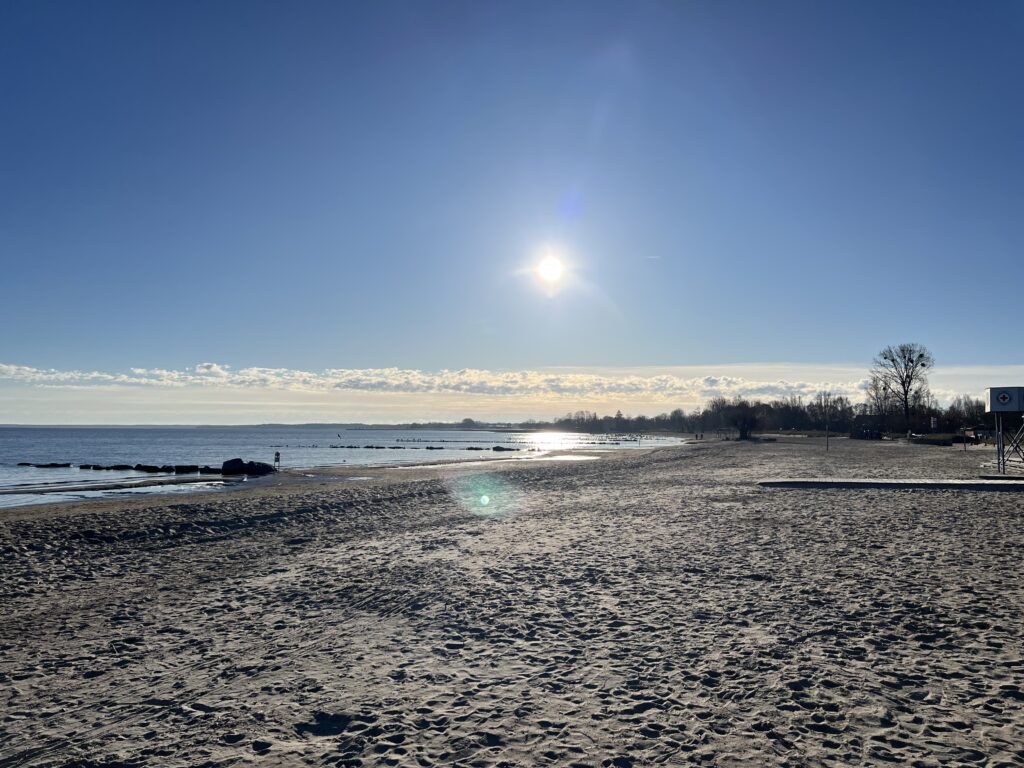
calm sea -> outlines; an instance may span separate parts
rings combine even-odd
[[[615,449],[677,444],[676,438],[646,436],[638,443],[635,437],[546,432],[440,431],[380,429],[347,429],[330,425],[223,427],[0,427],[0,492],[0,507],[136,493],[181,493],[223,485],[216,476],[201,484],[127,489],[62,491],[62,487],[141,481],[162,476],[131,471],[81,470],[79,464],[153,464],[194,464],[218,467],[229,458],[272,462],[275,452],[280,452],[282,468],[300,468],[320,466],[358,466],[480,459],[484,457],[535,457],[552,450]],[[17,466],[18,462],[41,463],[71,463],[71,468],[41,469]],[[493,446],[520,450],[514,453],[493,452]]]

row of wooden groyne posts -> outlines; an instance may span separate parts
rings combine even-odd
[[[362,446],[354,445],[342,445],[332,444],[327,447],[334,449],[349,449],[382,450],[387,449],[392,450],[461,450],[456,448],[446,448],[442,446],[411,446],[395,445],[391,446],[375,445],[366,445]],[[495,445],[491,448],[476,446],[465,447],[461,449],[467,451],[485,451],[490,450],[496,452],[517,452],[523,449],[518,448],[513,448]],[[528,451],[533,451],[538,449],[529,448]]]
[[[235,476],[240,475],[266,475],[276,471],[274,466],[265,462],[245,461],[241,457],[224,461],[219,469],[206,465],[180,464],[174,465],[126,464],[106,465],[85,463],[77,465],[79,469],[88,470],[138,471],[138,472],[182,475],[199,474]],[[55,462],[43,463],[19,462],[18,466],[44,469],[55,468],[71,468],[73,464]]]

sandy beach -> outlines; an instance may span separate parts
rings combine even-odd
[[[610,452],[593,461],[509,461],[480,465],[285,474],[246,488],[206,494],[0,510],[0,766],[147,766],[312,765],[609,766],[1024,765],[1024,592],[1019,571],[1024,542],[1024,493],[935,490],[761,488],[755,483],[766,477],[974,478],[991,451],[837,440],[827,455],[821,440],[793,438],[770,443],[711,442],[650,451]]]

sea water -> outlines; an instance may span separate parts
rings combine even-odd
[[[604,450],[678,444],[678,438],[597,435],[557,432],[348,428],[334,425],[268,425],[235,427],[0,427],[0,491],[19,491],[0,495],[0,507],[134,493],[182,493],[221,486],[220,478],[212,475],[208,482],[175,486],[88,490],[90,485],[140,482],[161,478],[165,475],[128,471],[78,469],[79,464],[148,464],[153,465],[196,464],[219,468],[223,461],[234,457],[271,463],[276,452],[280,453],[282,469],[327,466],[369,466],[503,458],[525,458],[542,456],[551,451]],[[40,468],[16,466],[20,463],[71,463],[71,468]],[[82,490],[64,491],[67,486],[86,487]],[[494,452],[495,447],[513,450]]]

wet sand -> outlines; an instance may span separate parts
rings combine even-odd
[[[206,484],[239,482],[237,478],[206,475],[189,475],[181,476],[105,482],[54,484],[24,488],[18,488],[0,489],[0,495],[43,496],[47,494],[79,492],[84,491],[104,491],[149,488],[171,485]]]
[[[1024,596],[1019,567],[1024,545],[1024,494],[956,490],[778,489],[757,486],[766,477],[975,478],[991,452],[837,440],[827,455],[818,439],[756,444],[717,443],[605,454],[597,461],[539,461],[385,470],[318,470],[215,493],[0,510],[0,766],[454,765],[477,766],[603,766],[1024,765]]]

